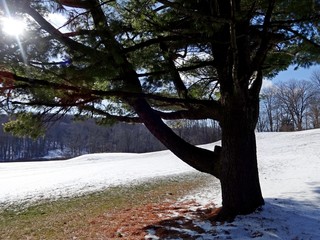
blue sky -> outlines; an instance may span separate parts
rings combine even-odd
[[[320,70],[320,65],[316,65],[309,68],[299,68],[298,70],[294,70],[294,66],[288,68],[288,70],[281,72],[275,77],[272,80],[271,78],[272,82],[284,81],[292,79],[301,80],[309,80],[311,77],[314,71],[319,70]]]

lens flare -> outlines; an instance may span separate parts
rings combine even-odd
[[[10,17],[8,18],[3,18],[1,22],[2,25],[2,29],[4,33],[12,36],[19,36],[23,34],[26,28],[26,24],[22,20],[16,19]]]

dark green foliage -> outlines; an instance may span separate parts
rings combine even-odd
[[[8,122],[3,124],[3,128],[5,132],[9,132],[16,136],[22,137],[26,136],[35,139],[39,137],[44,135],[45,131],[45,129],[41,121],[41,117],[37,115],[35,115],[31,113],[17,113],[19,114],[15,114],[14,118]]]

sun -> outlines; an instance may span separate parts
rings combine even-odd
[[[13,36],[19,36],[23,34],[26,28],[26,25],[24,21],[17,19],[9,17],[5,18],[3,18],[1,22],[2,27],[2,31],[6,34]]]

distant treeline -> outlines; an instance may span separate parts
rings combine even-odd
[[[35,140],[26,137],[22,138],[14,137],[9,133],[5,133],[1,126],[0,133],[0,161],[19,161],[30,160],[53,159],[60,159],[73,157],[88,153],[109,152],[129,152],[138,153],[164,150],[165,148],[156,138],[152,136],[142,124],[134,124],[118,123],[111,126],[105,126],[97,125],[94,120],[90,119],[83,121],[73,121],[71,116],[64,116],[49,127],[45,136]],[[220,139],[220,129],[216,122],[206,121],[187,121],[176,121],[169,124],[174,128],[178,135],[182,136],[185,140],[193,144],[203,144],[215,141]],[[1,114],[0,119],[1,124],[8,120],[7,116]]]

